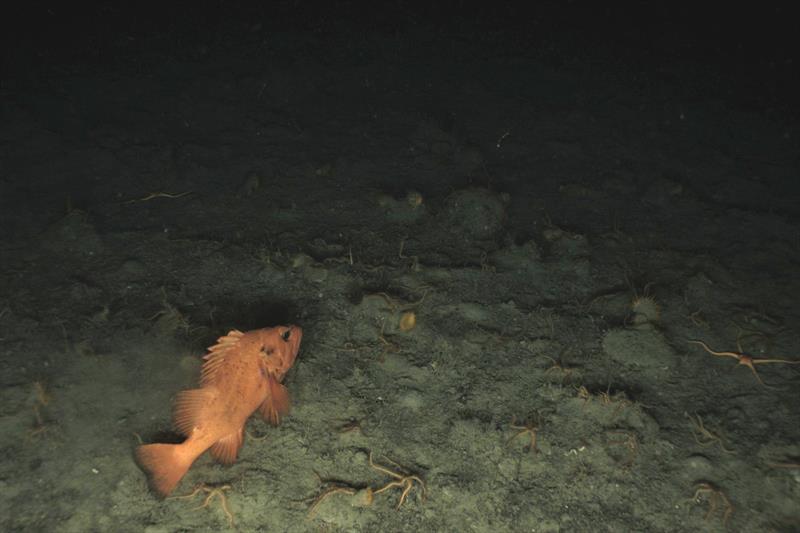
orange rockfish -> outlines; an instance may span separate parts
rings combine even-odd
[[[171,493],[196,459],[208,449],[217,461],[226,464],[234,463],[243,441],[244,427],[249,417],[258,409],[262,416],[273,425],[279,424],[281,417],[288,413],[290,404],[288,391],[281,382],[295,361],[302,337],[302,330],[299,326],[288,325],[243,332],[235,330],[218,339],[217,344],[209,348],[202,368],[200,388],[179,392],[174,404],[173,423],[177,430],[188,438],[181,444],[151,444],[139,446],[136,451],[137,462],[148,475],[151,487],[163,498]]]

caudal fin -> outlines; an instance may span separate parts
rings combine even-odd
[[[150,444],[137,447],[135,454],[137,462],[148,476],[151,488],[161,496],[166,497],[171,493],[189,469],[194,459],[186,454],[183,445],[167,444]]]

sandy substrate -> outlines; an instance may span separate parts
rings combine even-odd
[[[2,267],[0,274],[0,529],[7,531],[401,531],[796,531],[800,524],[800,429],[797,406],[800,364],[757,364],[758,377],[733,357],[710,355],[701,345],[760,358],[799,360],[800,254],[796,181],[799,132],[791,120],[721,97],[711,79],[690,88],[674,78],[571,57],[555,64],[548,55],[463,54],[456,63],[444,48],[420,64],[411,48],[353,63],[345,53],[320,59],[297,44],[292,61],[274,55],[255,68],[253,49],[209,48],[174,57],[156,54],[105,72],[75,66],[13,81],[3,86]],[[157,500],[131,457],[137,442],[172,442],[170,400],[179,390],[196,386],[203,350],[231,328],[248,329],[295,321],[306,330],[300,357],[285,381],[294,400],[292,413],[277,429],[253,418],[238,462],[228,469],[201,457],[175,493],[194,498]]]

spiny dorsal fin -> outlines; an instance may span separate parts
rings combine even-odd
[[[237,345],[244,333],[238,330],[231,330],[226,336],[220,337],[215,345],[209,348],[209,353],[204,356],[205,363],[202,368],[201,375],[201,386],[213,384],[219,369],[223,365],[225,358],[229,351]]]

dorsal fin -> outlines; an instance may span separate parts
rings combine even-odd
[[[207,415],[204,411],[213,401],[217,393],[214,389],[204,388],[181,391],[177,396],[174,403],[173,414],[173,423],[178,432],[187,437],[191,436],[193,430],[196,426],[200,425]]]
[[[201,386],[209,385],[214,383],[219,369],[223,365],[225,358],[229,351],[237,345],[244,333],[238,330],[231,330],[227,335],[219,338],[216,344],[208,349],[209,353],[204,356],[205,363],[202,368],[201,375]]]

